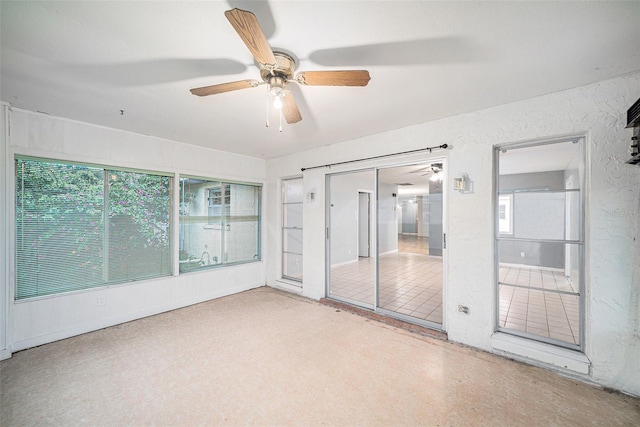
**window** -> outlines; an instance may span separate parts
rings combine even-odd
[[[584,213],[583,209],[584,167],[584,138],[503,146],[496,149],[498,191],[496,195],[496,262],[498,300],[496,318],[498,330],[531,339],[574,349],[582,349],[584,345],[583,319],[584,315]]]
[[[224,198],[224,204],[225,212],[229,212],[230,200],[230,184],[225,184],[223,188],[221,184],[216,187],[208,189],[208,206],[209,224],[217,224],[222,213],[222,208],[223,206],[222,201]]]
[[[302,238],[303,234],[302,225],[303,203],[303,179],[301,178],[282,180],[282,278],[302,282]]]
[[[171,271],[169,236],[170,188],[172,178],[168,176],[67,163],[18,157],[16,163],[16,300],[168,275]]]
[[[499,234],[512,234],[512,223],[513,219],[511,207],[512,206],[513,196],[512,194],[502,195],[502,193],[499,197],[498,210],[498,216]]]
[[[217,266],[255,261],[260,260],[261,208],[261,186],[252,184],[231,183],[190,177],[181,177],[180,184],[179,264],[181,272],[190,271]]]

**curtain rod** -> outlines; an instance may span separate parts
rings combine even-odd
[[[333,166],[352,163],[382,158],[401,155],[413,153],[423,151],[429,151],[430,154],[433,150],[440,149],[444,149],[448,148],[448,144],[442,144],[442,145],[418,149],[395,153],[382,155],[359,159],[332,163],[324,165],[320,165],[306,168],[301,168],[302,173],[307,170],[320,168],[325,167],[329,168]]]

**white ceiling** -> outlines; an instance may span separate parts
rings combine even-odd
[[[587,84],[640,70],[640,1],[574,2],[282,1],[258,2],[217,1],[199,2],[100,2],[0,1],[1,28],[1,99],[15,106],[48,114],[263,158],[270,158]],[[254,12],[262,24],[271,46],[292,52],[299,60],[298,70],[369,69],[372,79],[367,87],[292,87],[304,120],[279,132],[276,125],[266,129],[266,86],[200,98],[190,94],[189,88],[260,77],[250,53],[224,16],[224,11],[238,5]]]

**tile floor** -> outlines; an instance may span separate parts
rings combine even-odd
[[[533,334],[573,344],[580,344],[579,317],[579,296],[556,292],[576,292],[571,283],[561,272],[532,268],[515,267],[506,265],[500,268],[500,327]],[[379,307],[391,311],[438,324],[442,324],[442,258],[428,256],[428,239],[401,235],[399,239],[399,251],[380,256],[380,278]],[[370,307],[374,306],[375,258],[361,258],[356,262],[335,266],[331,272],[330,297],[338,297],[358,302]]]
[[[379,307],[391,311],[438,324],[442,324],[442,258],[428,256],[428,238],[399,235],[399,252],[384,254],[380,257],[380,278]],[[375,268],[375,258],[361,258],[356,262],[340,265],[332,268],[331,279],[330,296],[346,298],[370,306],[374,306]]]
[[[506,328],[538,335],[574,344],[579,344],[580,335],[579,328],[579,296],[560,293],[556,291],[576,292],[571,283],[562,272],[546,270],[535,268],[526,268],[502,265],[499,272],[500,288],[500,326]]]

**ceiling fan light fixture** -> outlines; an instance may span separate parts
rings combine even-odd
[[[273,107],[278,110],[280,110],[281,109],[283,105],[282,98],[281,96],[275,96],[274,99],[273,103]]]
[[[280,110],[283,106],[283,99],[286,95],[287,97],[288,92],[280,87],[274,87],[270,89],[269,93],[272,98],[273,98],[273,102],[272,104],[275,109]]]

